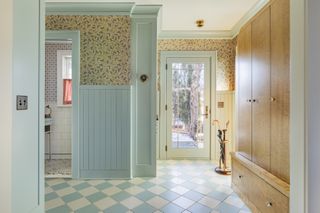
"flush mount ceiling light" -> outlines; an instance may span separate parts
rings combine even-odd
[[[198,19],[200,20],[196,20],[196,24],[198,28],[199,26],[199,28],[204,26],[204,20],[202,19]]]

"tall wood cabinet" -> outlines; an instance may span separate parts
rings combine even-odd
[[[288,211],[288,206],[279,203],[274,200],[275,192],[267,194],[263,189],[270,186],[278,192],[280,197],[289,201],[289,184],[290,180],[289,167],[289,80],[289,0],[271,0],[265,7],[242,28],[238,36],[237,55],[237,97],[238,109],[237,152],[232,154],[232,166],[234,173],[232,176],[232,184],[234,188],[254,211],[263,212],[284,212]],[[265,199],[266,207],[260,204],[252,194],[259,194],[259,186],[262,193],[266,193],[261,199]],[[247,187],[245,185],[249,178],[251,182],[259,183],[258,189],[250,187],[250,182]]]
[[[290,42],[289,37],[290,30],[289,28],[290,24],[289,11],[289,0],[277,0],[271,6],[272,15],[271,18],[271,25],[273,26],[271,30],[271,102],[271,145],[270,143],[271,151],[271,173],[279,177],[289,183],[290,181],[290,174],[289,167],[290,169],[289,154],[290,147],[289,138],[289,122],[290,102],[289,98],[290,94],[289,90],[290,86],[289,77],[290,79],[289,50],[290,50],[289,46]]]
[[[269,171],[270,167],[270,86],[270,15],[270,8],[266,8],[263,12],[258,15],[255,20],[252,21],[251,25],[252,33],[251,37],[252,55],[252,70],[251,74],[252,78],[252,95],[251,99],[252,111],[252,152],[252,161]],[[241,69],[239,72],[241,76]]]
[[[238,131],[238,138],[237,142],[238,150],[242,155],[251,160],[251,154],[252,150],[251,145],[251,125],[252,127],[251,117],[251,71],[251,25],[248,25],[243,28],[241,32],[238,36],[237,55],[238,67],[238,71],[242,70],[241,71],[241,75],[237,72],[237,82],[238,104],[238,112],[242,112],[238,114],[238,128],[242,131]]]

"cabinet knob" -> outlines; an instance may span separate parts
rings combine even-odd
[[[243,178],[243,175],[238,175],[238,178],[241,179]]]
[[[266,205],[268,208],[272,207],[272,202],[266,202]]]
[[[257,102],[257,100],[255,99],[253,99],[252,102]]]
[[[250,99],[245,100],[248,102],[249,102],[253,101]]]
[[[275,102],[276,100],[276,98],[274,97],[272,97],[270,98],[271,102]]]

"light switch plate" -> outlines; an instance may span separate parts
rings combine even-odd
[[[28,96],[17,95],[16,102],[16,109],[19,110],[27,110],[28,108]]]

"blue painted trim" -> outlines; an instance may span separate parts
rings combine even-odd
[[[131,2],[127,3],[119,2],[121,3],[111,2],[96,2],[92,3],[86,2],[50,2],[46,3],[46,14],[49,15],[130,15],[132,9],[134,5],[135,4]]]
[[[73,80],[72,87],[72,119],[73,117],[72,126],[72,178],[79,178],[79,131],[78,133],[79,127],[79,90],[80,68],[80,31],[46,31],[46,39],[52,40],[56,39],[67,40],[72,40],[72,82]]]
[[[44,112],[45,106],[45,4],[44,0],[39,0],[39,74],[38,72],[39,77],[38,88],[39,88],[38,92],[39,114],[39,121],[38,119],[39,124],[38,133],[39,137],[38,144],[38,160],[39,158],[38,167],[38,173],[39,171],[38,182],[39,186],[38,187],[39,191],[38,194],[38,198],[39,212],[43,212],[45,209],[45,180],[44,176],[45,172],[45,159],[44,155],[45,151],[45,139],[44,132],[42,127],[45,126],[45,119],[43,115],[46,113]]]
[[[131,13],[131,17],[134,18],[140,18],[144,19],[149,18],[157,18],[159,11],[162,6],[163,5],[138,5],[134,6]]]
[[[129,85],[118,85],[120,86],[116,85],[115,86],[111,85],[80,85],[80,90],[84,89],[88,90],[92,89],[97,90],[97,89],[106,90],[130,90],[131,86]]]
[[[132,149],[131,153],[132,165],[132,177],[144,177],[149,176],[154,177],[156,174],[156,64],[157,52],[156,54],[157,40],[157,9],[154,14],[147,13],[132,16],[131,43],[132,70],[134,78],[132,79],[131,100],[131,143]],[[151,79],[141,85],[139,77],[142,74],[147,74]]]

